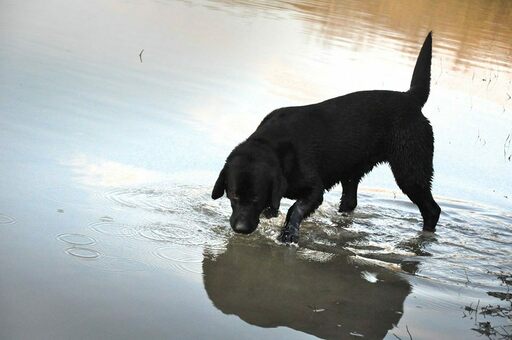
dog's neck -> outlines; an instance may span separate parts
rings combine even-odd
[[[244,142],[248,144],[246,145],[249,146],[257,148],[261,151],[265,153],[274,154],[275,156],[275,152],[273,146],[267,141],[263,139],[257,138],[251,138],[247,140]]]
[[[250,138],[237,146],[230,154],[227,161],[230,162],[236,158],[240,158],[244,159],[243,163],[264,162],[268,164],[272,167],[281,167],[278,156],[276,151],[271,144],[264,141],[260,139],[256,139]]]

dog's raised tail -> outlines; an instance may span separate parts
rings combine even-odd
[[[422,107],[426,102],[428,98],[430,89],[431,69],[432,47],[432,31],[427,36],[424,42],[416,62],[409,90],[408,92],[415,101]]]

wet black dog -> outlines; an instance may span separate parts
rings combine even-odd
[[[429,96],[432,46],[432,36],[429,32],[418,57],[409,90],[405,92],[385,91],[367,91],[357,92],[310,105],[277,109],[265,117],[253,134],[230,153],[213,189],[212,198],[219,199],[226,190],[233,211],[229,222],[235,232],[248,234],[256,230],[262,211],[268,217],[277,215],[281,197],[296,199],[287,214],[280,240],[287,243],[298,241],[300,223],[322,203],[324,191],[341,182],[343,189],[339,211],[344,212],[352,211],[357,205],[357,190],[360,179],[378,163],[389,162],[398,186],[419,208],[423,218],[423,230],[434,231],[441,211],[431,194],[431,184],[433,173],[433,131],[428,119],[423,116],[421,109]]]

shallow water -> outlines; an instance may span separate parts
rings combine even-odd
[[[43,2],[0,2],[0,278],[0,338],[280,338],[388,338],[441,339],[502,338],[512,333],[509,290],[512,283],[512,46],[512,4],[503,1],[327,2],[202,1],[198,2],[160,1],[52,1]],[[233,235],[228,225],[229,202],[210,200],[210,189],[230,149],[245,138],[268,112],[280,106],[307,104],[361,89],[407,89],[420,45],[429,29],[434,31],[432,92],[423,112],[431,120],[436,138],[434,193],[443,211],[436,234],[420,232],[421,215],[399,191],[387,166],[380,166],[363,180],[357,211],[346,216],[336,212],[341,188],[331,190],[320,209],[302,225],[300,247],[284,247],[275,241],[290,201],[283,201],[280,217],[263,222],[253,235]]]

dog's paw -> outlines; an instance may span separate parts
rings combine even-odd
[[[295,228],[283,228],[279,237],[279,241],[280,241],[286,244],[295,243],[296,245],[299,241],[299,233],[297,229]]]
[[[356,208],[357,204],[356,202],[351,202],[343,200],[344,201],[341,201],[338,211],[341,213],[346,213],[351,212]]]
[[[436,231],[436,227],[435,226],[431,227],[433,226],[425,226],[424,224],[423,229],[423,231],[426,232],[432,232],[432,233]]]

